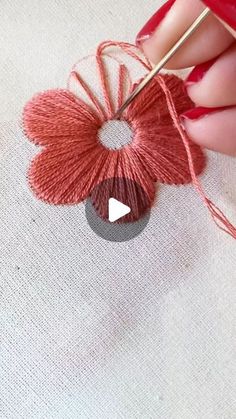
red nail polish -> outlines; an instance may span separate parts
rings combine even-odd
[[[150,19],[141,30],[138,34],[136,38],[136,46],[140,46],[141,43],[151,37],[155,30],[171,8],[175,2],[175,0],[168,0]]]
[[[215,58],[206,62],[196,66],[189,75],[185,81],[185,86],[187,87],[202,80],[205,75],[207,72],[213,65],[216,62],[217,58]]]
[[[188,120],[197,120],[204,117],[217,112],[225,109],[225,107],[208,108],[204,107],[198,107],[191,109],[186,112],[179,117],[183,120],[187,119]]]
[[[230,26],[234,29],[236,30],[236,1],[234,0],[203,0],[206,5],[220,18],[224,21]]]

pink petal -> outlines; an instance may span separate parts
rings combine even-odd
[[[62,144],[56,147],[50,146],[44,150],[33,159],[28,175],[30,184],[37,198],[41,199],[51,204],[74,204],[82,201],[87,198],[90,192],[94,187],[107,159],[109,152],[99,145],[92,146],[84,151],[79,151]]]
[[[37,95],[30,100],[26,105],[23,112],[23,124],[26,135],[35,143],[43,146],[67,142],[69,146],[75,147],[77,143],[81,146],[81,142],[86,142],[95,143],[97,131],[102,124],[95,112],[85,103],[70,92],[66,90],[57,89],[44,92]]]
[[[136,221],[146,214],[153,204],[155,197],[156,189],[153,180],[140,159],[140,156],[135,151],[128,147],[117,153],[117,164],[113,166],[113,170],[108,170],[105,178],[110,180],[102,183],[92,191],[91,199],[100,217],[107,221],[108,217],[108,207],[107,203],[109,198],[112,197],[126,204],[132,209],[131,213],[122,219],[122,222],[131,222]],[[113,159],[114,155],[111,158]]]
[[[141,93],[137,99],[131,104],[125,116],[132,126],[135,134],[133,143],[132,145],[141,156],[144,164],[148,167],[151,175],[154,179],[167,184],[183,184],[192,182],[186,150],[178,132],[174,125],[168,109],[165,96],[156,79],[154,79]],[[183,81],[177,77],[172,75],[164,75],[164,79],[174,98],[176,109],[179,115],[183,113],[193,105],[186,93],[183,86]],[[190,146],[197,175],[201,174],[204,169],[206,163],[206,159],[201,148],[190,140]]]

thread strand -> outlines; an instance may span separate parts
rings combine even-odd
[[[205,204],[209,211],[214,221],[219,228],[231,236],[236,240],[236,229],[227,218],[219,208],[206,196],[204,192],[200,182],[197,177],[195,172],[193,160],[189,145],[189,140],[179,120],[178,114],[177,114],[172,96],[170,91],[161,77],[162,76],[158,76],[157,79],[166,97],[167,102],[170,114],[172,118],[173,122],[181,137],[187,153],[189,166],[192,179],[194,185],[202,200]]]

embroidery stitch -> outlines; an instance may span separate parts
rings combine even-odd
[[[51,204],[76,204],[86,199],[97,185],[107,179],[116,178],[126,178],[134,181],[142,187],[148,198],[146,208],[137,201],[137,210],[132,221],[141,217],[153,204],[155,196],[155,182],[178,185],[192,182],[215,220],[222,229],[236,238],[236,230],[220,211],[205,195],[197,178],[204,170],[206,159],[200,147],[188,139],[180,124],[178,116],[193,106],[184,89],[182,80],[173,75],[160,75],[154,78],[144,90],[128,108],[122,117],[130,126],[133,132],[132,143],[117,150],[110,150],[99,141],[98,132],[105,123],[112,120],[115,113],[124,99],[123,86],[129,69],[123,64],[119,64],[118,103],[114,106],[109,89],[109,83],[105,75],[104,50],[111,46],[120,48],[149,70],[151,66],[147,60],[140,57],[137,48],[130,44],[107,41],[98,46],[96,60],[105,102],[104,108],[75,68],[71,74],[83,88],[95,108],[95,110],[68,90],[50,90],[35,96],[24,108],[23,121],[25,132],[31,141],[44,148],[33,160],[29,172],[29,182],[37,197]],[[96,202],[99,211],[102,202]],[[131,87],[133,91],[137,82]],[[97,201],[103,197],[96,196]],[[127,196],[131,193],[127,188]]]

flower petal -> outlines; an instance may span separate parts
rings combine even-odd
[[[136,99],[131,102],[125,114],[125,117],[132,120],[142,121],[153,120],[163,123],[162,117],[167,118],[165,122],[172,121],[167,104],[165,95],[158,82],[158,78],[161,77],[164,81],[173,96],[177,113],[182,114],[185,110],[193,107],[193,103],[187,94],[184,84],[182,79],[174,75],[165,74],[154,78],[153,78],[139,94]],[[135,83],[131,89],[132,92],[143,79]]]
[[[89,194],[96,184],[100,173],[102,172],[109,153],[109,151],[98,145],[92,146],[84,151],[80,151],[69,148],[65,145],[56,146],[49,146],[35,157],[32,161],[28,175],[30,185],[37,197],[51,204],[74,204],[83,201]]]
[[[122,218],[121,222],[133,222],[138,220],[146,214],[153,204],[156,190],[155,185],[148,172],[140,159],[139,154],[127,147],[117,153],[117,164],[113,166],[113,170],[107,172],[106,177],[107,180],[99,184],[92,192],[91,199],[96,210],[100,217],[105,220],[108,220],[108,208],[107,201],[112,197],[124,203],[131,208],[131,212],[126,216]]]
[[[190,172],[187,154],[182,140],[178,132],[173,123],[167,104],[165,95],[158,83],[158,79],[153,79],[140,94],[138,98],[132,102],[125,116],[132,126],[134,131],[134,140],[131,146],[138,152],[149,169],[151,175],[154,179],[167,184],[183,184],[191,182],[192,178]],[[177,77],[172,75],[164,75],[163,77],[168,88],[172,93],[175,102],[175,106],[178,114],[181,114],[191,107],[192,103],[185,91],[183,85],[183,81]],[[205,155],[200,147],[189,140],[191,152],[193,158],[195,169],[197,175],[201,174],[205,167],[206,161]]]
[[[48,203],[60,205],[65,204],[73,204],[81,202],[93,192],[93,199],[97,207],[101,207],[101,211],[100,215],[104,218],[104,206],[106,202],[104,193],[100,194],[99,201],[95,195],[96,186],[101,184],[107,179],[114,179],[114,189],[112,189],[112,196],[131,204],[135,208],[129,221],[133,221],[139,219],[151,206],[154,200],[155,194],[155,188],[154,183],[139,158],[139,155],[134,152],[130,153],[129,148],[118,151],[111,151],[98,144],[89,148],[84,151],[75,150],[67,147],[67,145],[60,144],[56,146],[49,146],[36,156],[33,160],[31,164],[28,176],[30,185],[36,196]],[[117,192],[118,179],[127,179],[127,181],[123,182],[124,188]]]
[[[81,144],[81,142],[95,142],[97,131],[102,124],[95,112],[86,104],[69,91],[58,89],[56,90],[50,90],[39,94],[33,97],[26,105],[23,112],[23,124],[26,135],[35,143],[43,146],[48,145],[69,142],[73,143],[73,147],[77,144]]]

